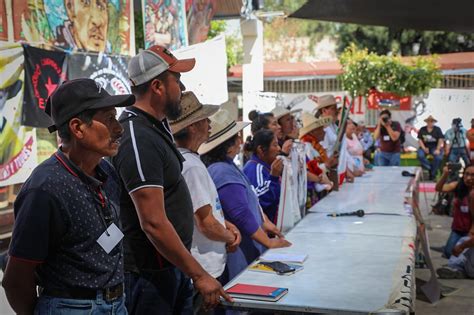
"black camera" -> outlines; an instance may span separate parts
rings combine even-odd
[[[382,119],[384,123],[387,123],[389,121],[389,117],[388,116],[384,116]]]
[[[460,118],[455,118],[454,120],[453,118],[452,125],[456,128],[454,129],[460,130],[462,127],[462,119]]]
[[[455,163],[449,162],[451,163],[447,163],[448,170],[451,172],[459,172],[462,168],[462,164],[458,162],[459,163]]]

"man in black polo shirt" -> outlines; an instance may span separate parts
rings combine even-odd
[[[220,295],[231,300],[217,281],[203,269],[190,253],[193,231],[193,209],[189,191],[181,174],[183,158],[175,146],[167,119],[175,119],[179,116],[181,94],[185,88],[180,81],[180,72],[190,71],[194,67],[195,59],[177,60],[167,49],[160,46],[153,46],[132,58],[128,68],[133,94],[137,97],[135,105],[126,109],[119,119],[125,129],[118,155],[113,158],[113,163],[120,175],[124,185],[121,198],[121,217],[125,236],[124,243],[125,261],[126,305],[130,314],[192,314],[192,300],[193,292],[190,277],[195,288],[202,294],[206,308],[211,308],[218,304]]]
[[[116,107],[134,104],[134,95],[110,96],[101,86],[91,79],[76,79],[62,84],[47,101],[46,111],[51,117],[54,125],[49,128],[51,132],[58,130],[62,145],[56,153],[36,168],[23,186],[14,204],[15,224],[9,251],[10,256],[3,281],[8,300],[15,312],[22,314],[71,314],[79,311],[83,314],[126,314],[123,295],[123,268],[122,233],[119,227],[119,178],[111,165],[102,158],[116,154],[123,129],[116,119]]]

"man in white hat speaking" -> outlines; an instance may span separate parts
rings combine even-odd
[[[419,147],[417,151],[417,156],[423,168],[429,171],[429,179],[431,180],[435,179],[438,170],[441,164],[443,157],[443,152],[442,148],[444,143],[444,136],[440,128],[434,124],[438,121],[431,115],[424,120],[428,124],[420,129],[418,135],[418,139]],[[433,159],[431,163],[427,158],[428,155],[432,155]]]
[[[216,187],[205,166],[197,152],[201,144],[208,140],[211,129],[209,117],[218,111],[219,105],[202,105],[193,92],[184,92],[181,101],[182,114],[175,120],[170,122],[176,143],[184,158],[182,174],[190,192],[193,205],[194,217],[194,229],[191,253],[206,271],[214,277],[219,278],[224,271],[227,258],[227,251],[234,252],[240,244],[241,236],[236,226],[225,220],[218,194]],[[194,309],[200,307],[199,302]]]

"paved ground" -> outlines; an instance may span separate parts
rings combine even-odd
[[[435,305],[417,299],[416,304],[416,314],[421,315],[474,315],[474,280],[440,280],[442,284],[451,287],[460,288],[460,290],[448,297],[444,297]],[[449,234],[452,218],[445,216],[432,215],[425,215],[425,219],[431,228],[429,231],[430,245],[438,247],[443,245]],[[5,297],[4,290],[0,288],[0,315],[7,315],[14,314],[7,302]],[[433,194],[426,194],[426,199],[424,194],[420,194],[420,205],[424,214],[428,213],[429,206],[432,202]],[[446,264],[447,260],[441,257],[441,253],[432,251],[432,257],[436,268]],[[416,269],[416,277],[425,280],[429,280],[429,271],[426,269]],[[0,280],[3,275],[0,270]]]

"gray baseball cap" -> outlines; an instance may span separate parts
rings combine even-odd
[[[194,58],[186,59],[177,59],[166,47],[155,45],[147,49],[141,51],[131,59],[128,66],[128,74],[132,86],[137,86],[147,82],[153,79],[162,73],[168,70],[169,71],[181,73],[182,72],[187,72],[193,69],[196,61]]]

